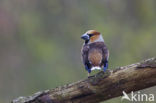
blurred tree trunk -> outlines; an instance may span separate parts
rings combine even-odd
[[[12,101],[12,103],[96,103],[110,99],[116,97],[121,96],[123,91],[127,92],[125,93],[130,93],[131,91],[135,91],[143,89],[154,86],[156,85],[156,58],[152,58],[147,60],[146,60],[139,63],[133,64],[126,66],[118,68],[112,71],[107,71],[106,73],[102,72],[100,72],[93,76],[87,79],[79,81],[75,83],[68,84],[61,87],[58,87],[54,89],[50,90],[42,91],[37,93],[32,96],[26,97],[20,97]]]

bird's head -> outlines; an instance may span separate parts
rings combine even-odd
[[[89,43],[98,42],[99,41],[104,42],[103,38],[100,32],[98,32],[95,30],[88,30],[88,31],[80,37],[84,40],[85,40],[85,43]]]

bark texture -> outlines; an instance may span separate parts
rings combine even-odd
[[[27,97],[20,97],[16,99],[13,100],[12,103],[96,103],[107,100],[112,98],[117,97],[122,95],[122,91],[126,91],[124,92],[129,93],[132,91],[135,91],[151,87],[156,85],[156,58],[151,58],[135,64],[133,64],[126,66],[117,68],[112,71],[102,72],[102,71],[91,77],[84,80],[80,80],[80,81],[62,86],[51,90],[47,90],[35,93],[34,95]]]

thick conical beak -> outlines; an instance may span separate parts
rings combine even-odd
[[[89,40],[89,37],[86,33],[82,35],[81,38],[85,40]]]

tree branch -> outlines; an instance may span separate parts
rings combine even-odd
[[[126,93],[130,93],[131,91],[135,91],[143,89],[154,86],[156,85],[156,58],[152,58],[147,60],[146,60],[139,63],[133,64],[126,66],[118,68],[112,71],[102,72],[102,71],[91,77],[84,80],[79,81],[75,83],[64,85],[65,86],[55,88],[55,89],[43,91],[36,93],[32,96],[26,97],[20,97],[12,101],[12,103],[96,103],[110,99],[116,97],[121,96],[123,89]]]

